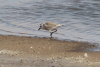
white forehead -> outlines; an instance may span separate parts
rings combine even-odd
[[[46,23],[44,23],[43,23],[39,25],[44,26],[42,25]]]

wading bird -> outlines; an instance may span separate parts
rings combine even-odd
[[[52,34],[57,31],[58,28],[64,25],[54,23],[52,22],[47,22],[45,23],[40,24],[40,28],[38,30],[42,29],[45,30],[49,31],[50,33],[51,38],[52,38]]]

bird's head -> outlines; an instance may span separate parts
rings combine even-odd
[[[44,23],[42,23],[41,25],[40,23],[40,28],[37,30],[43,29],[43,27]]]

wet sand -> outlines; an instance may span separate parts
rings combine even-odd
[[[100,65],[100,52],[91,52],[86,49],[90,49],[98,47],[94,44],[92,44],[85,42],[68,41],[62,41],[54,39],[46,38],[41,38],[29,37],[17,36],[7,35],[9,36],[0,35],[0,67],[79,67],[77,66],[86,67],[84,66],[89,67],[99,67]]]

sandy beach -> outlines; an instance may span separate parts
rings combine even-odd
[[[5,35],[0,35],[0,67],[81,67],[79,66],[84,67],[99,67],[100,65],[100,52],[91,52],[86,49],[90,49],[98,47],[94,44],[92,44],[85,42],[68,41],[62,41],[54,39],[46,38],[27,37],[19,36],[6,35],[4,36]]]

